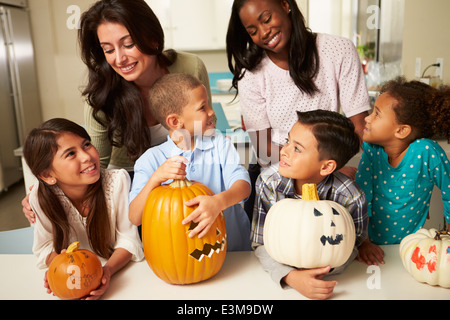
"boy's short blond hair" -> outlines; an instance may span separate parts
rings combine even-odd
[[[149,92],[149,102],[150,110],[156,120],[166,128],[170,129],[167,124],[166,121],[167,116],[171,114],[181,115],[183,109],[189,102],[190,92],[200,86],[203,85],[201,81],[189,74],[177,73],[165,75],[156,81],[150,89]]]

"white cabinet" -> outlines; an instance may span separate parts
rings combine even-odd
[[[156,14],[164,30],[165,36],[165,47],[180,50],[221,50],[225,49],[225,42],[229,19],[231,12],[232,0],[145,0]]]

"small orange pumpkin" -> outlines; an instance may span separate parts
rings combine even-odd
[[[103,274],[102,264],[96,255],[90,251],[82,249],[78,250],[80,243],[76,241],[69,246],[65,252],[60,254],[54,258],[49,267],[47,274],[47,278],[50,288],[55,295],[62,299],[78,299],[87,295],[93,290],[97,289],[100,285]]]
[[[210,278],[219,272],[222,266],[226,255],[226,228],[223,213],[219,214],[209,232],[201,238],[195,237],[190,239],[189,232],[197,224],[183,225],[181,221],[194,211],[197,206],[189,207],[183,203],[200,195],[210,195],[214,194],[208,187],[198,182],[193,182],[186,180],[176,180],[169,185],[162,185],[151,191],[144,208],[142,224],[142,239],[144,252],[146,260],[153,271],[160,279],[172,284],[189,284],[199,282]]]

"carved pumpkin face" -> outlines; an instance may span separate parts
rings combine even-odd
[[[182,181],[178,180],[169,185],[163,185],[153,190],[148,197],[144,210],[142,225],[142,239],[144,251],[147,262],[155,274],[164,281],[173,284],[188,284],[205,280],[213,276],[220,270],[225,258],[227,245],[225,220],[222,212],[217,218],[207,234],[200,239],[197,237],[189,238],[189,231],[195,228],[196,224],[183,225],[181,221],[197,208],[184,206],[185,202],[199,195],[213,195],[212,191],[204,185],[198,182]]]
[[[419,229],[416,233],[406,236],[401,242],[399,247],[400,257],[405,268],[417,281],[427,283],[431,285],[438,285],[446,288],[450,288],[450,235],[445,232],[439,232],[435,229]]]
[[[281,263],[300,268],[317,268],[329,265],[333,268],[340,266],[346,262],[352,253],[355,242],[355,231],[353,219],[345,208],[336,202],[324,200],[319,200],[315,185],[304,184],[302,193],[304,199],[284,199],[273,205],[266,216],[263,238],[266,250],[273,259]]]
[[[102,264],[95,254],[88,250],[78,250],[80,243],[74,241],[65,252],[60,254],[53,259],[50,265],[47,273],[47,277],[50,288],[55,295],[62,299],[78,299],[87,295],[93,290],[99,287],[103,273]]]

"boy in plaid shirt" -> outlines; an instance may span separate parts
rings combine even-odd
[[[289,133],[289,137],[280,152],[280,163],[264,170],[260,175],[256,183],[256,195],[252,226],[252,246],[264,269],[269,272],[273,280],[282,286],[289,285],[308,298],[319,299],[325,299],[332,295],[336,281],[325,281],[320,279],[331,272],[329,267],[305,270],[299,270],[293,267],[278,263],[269,256],[264,247],[263,238],[264,221],[270,207],[278,201],[285,198],[301,198],[302,184],[307,183],[316,183],[319,199],[335,201],[346,207],[354,221],[356,236],[355,247],[351,256],[346,264],[331,271],[335,273],[341,272],[357,255],[357,247],[367,238],[367,206],[365,196],[359,185],[342,173],[338,172],[360,149],[360,140],[351,121],[339,113],[322,110],[316,110],[307,112],[298,112],[298,122],[294,125]]]

